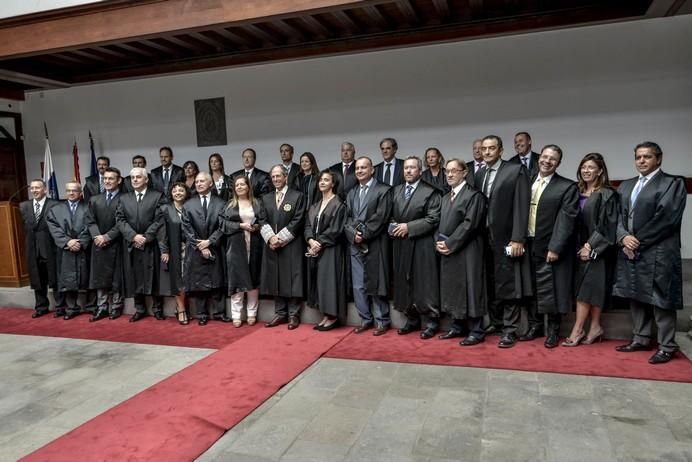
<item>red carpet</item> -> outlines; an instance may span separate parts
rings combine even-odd
[[[258,330],[111,409],[22,459],[26,461],[57,461],[94,460],[163,461],[193,460],[206,450],[227,430],[235,425],[342,339],[350,330],[344,329],[316,334],[310,326],[305,325],[291,332],[284,327]]]
[[[135,323],[128,323],[130,315],[124,315],[115,320],[103,319],[90,324],[88,314],[82,314],[68,321],[54,318],[52,312],[37,319],[30,318],[34,310],[19,308],[0,308],[3,321],[0,325],[0,333],[82,339],[186,347],[219,349],[259,329],[260,325],[250,327],[244,324],[242,328],[235,328],[230,324],[212,320],[205,326],[198,326],[195,320],[191,320],[190,324],[186,326],[180,325],[175,318],[171,317],[163,321],[156,320],[151,316]]]
[[[624,341],[606,341],[600,344],[584,345],[574,348],[559,347],[551,350],[544,348],[542,338],[531,342],[521,342],[511,349],[498,349],[497,344],[499,337],[488,337],[484,343],[471,347],[459,347],[458,340],[421,340],[415,335],[400,336],[392,331],[381,337],[369,335],[351,335],[327,352],[326,357],[357,360],[369,360],[436,365],[464,366],[542,372],[589,375],[623,378],[686,382],[692,382],[692,363],[680,353],[668,364],[652,366],[646,361],[655,352],[619,353],[613,349]]]

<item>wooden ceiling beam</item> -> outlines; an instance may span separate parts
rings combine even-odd
[[[330,14],[335,17],[338,22],[350,33],[359,33],[360,29],[356,23],[352,20],[348,14],[343,11],[339,10],[331,11],[330,10]]]
[[[260,42],[268,44],[272,44],[277,45],[282,44],[282,40],[279,39],[275,36],[267,32],[261,28],[254,24],[247,24],[241,27],[250,35],[258,38]]]
[[[203,50],[191,43],[187,41],[181,39],[175,36],[165,36],[161,38],[179,47],[192,52],[199,54],[203,53]]]
[[[417,25],[419,22],[419,18],[417,14],[409,0],[400,0],[395,3],[399,10],[406,20],[407,24],[411,26]]]
[[[138,56],[143,56],[147,58],[155,58],[159,56],[156,54],[131,44],[125,43],[121,43],[112,46],[117,48],[125,50]],[[132,59],[132,56],[128,56],[128,59]]]
[[[218,52],[225,50],[225,44],[210,37],[203,33],[199,32],[193,32],[188,34],[192,38],[207,45],[213,49]]]
[[[309,31],[319,38],[327,38],[333,36],[332,32],[331,32],[315,17],[311,15],[307,15],[299,18],[303,23]]]
[[[385,30],[389,29],[389,24],[387,20],[377,8],[375,5],[371,5],[367,6],[360,7],[367,15],[374,24],[381,30]]]
[[[441,19],[441,22],[443,22],[449,18],[450,14],[449,5],[447,0],[433,0],[433,4],[437,12]]]
[[[111,8],[105,1],[102,9],[94,9],[78,15],[53,16],[43,21],[29,21],[19,24],[15,19],[6,25],[0,20],[0,58],[22,57],[77,48],[128,41],[138,38],[149,38],[161,35],[176,35],[215,28],[256,23],[261,20],[295,17],[303,13],[315,14],[328,11],[333,8],[344,8],[361,4],[364,0],[279,0],[250,2],[243,0],[204,1],[204,7],[189,0],[135,1],[119,8]]]
[[[219,28],[212,31],[218,34],[230,42],[241,48],[250,48],[255,44],[248,42],[247,39],[225,28]]]
[[[131,58],[130,56],[122,52],[115,50],[112,49],[105,46],[101,46],[99,47],[94,47],[93,50],[97,51],[104,54],[123,60],[130,60]]]
[[[140,41],[141,44],[150,48],[154,49],[158,51],[172,56],[176,56],[179,54],[178,50],[174,47],[164,45],[157,42],[153,40],[149,40],[145,39]],[[164,43],[170,43],[165,41],[164,41]]]
[[[69,53],[80,56],[90,60],[102,63],[110,63],[109,59],[105,57],[95,53],[90,50],[84,49],[78,50],[73,50]]]
[[[298,42],[307,40],[304,33],[298,29],[292,26],[284,20],[277,20],[267,24],[277,30],[286,37],[289,42]]]

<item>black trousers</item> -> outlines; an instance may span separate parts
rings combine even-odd
[[[205,291],[191,291],[187,293],[189,299],[192,307],[198,318],[207,318],[210,316],[215,317],[220,316],[225,314],[225,299],[223,289],[218,288]]]
[[[300,317],[300,310],[302,302],[301,298],[291,297],[286,297],[274,296],[275,306],[275,315],[283,318],[292,317]]]
[[[134,299],[135,311],[142,314],[146,314],[146,305],[145,300],[146,294],[135,294]],[[155,312],[163,311],[163,296],[152,296],[152,312],[157,313]],[[96,291],[93,292],[96,293]]]

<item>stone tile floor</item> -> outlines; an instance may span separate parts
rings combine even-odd
[[[692,462],[692,384],[470,368],[327,359],[321,359],[227,433],[200,458],[199,462],[224,461],[240,462],[297,461],[303,462],[366,461],[482,461],[505,462],[536,461],[575,462],[639,461]],[[689,356],[692,342],[681,333],[678,341]]]
[[[0,461],[13,461],[29,453],[125,400],[208,355],[214,350],[43,337],[0,334]]]

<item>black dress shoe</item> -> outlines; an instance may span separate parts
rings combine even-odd
[[[323,326],[318,326],[317,330],[323,332],[332,330],[340,326],[340,323],[338,319],[336,320],[330,324],[322,325]],[[290,325],[289,323],[289,327],[290,329]]]
[[[198,325],[203,326],[207,325],[209,318],[205,316],[198,318]]]
[[[130,317],[129,322],[136,322],[142,319],[148,315],[144,314],[146,313],[136,312]]]
[[[288,326],[288,330],[293,330],[297,328],[300,324],[300,318],[297,316],[291,316],[289,317]]]
[[[668,352],[659,350],[647,361],[651,364],[660,364],[669,362],[674,356],[675,352]]]
[[[32,318],[38,318],[48,313],[50,311],[47,309],[43,310],[37,310],[33,313],[32,314]]]
[[[286,318],[277,315],[270,321],[266,323],[265,322],[265,327],[270,328],[275,327],[281,324],[284,324],[288,322]]]
[[[541,328],[537,327],[531,327],[525,334],[519,337],[519,341],[530,341],[542,336],[543,336],[543,332]]]
[[[403,327],[398,329],[397,332],[398,335],[406,335],[412,332],[420,329],[420,327],[407,323]]]
[[[69,320],[75,317],[80,313],[76,312],[66,312],[64,316],[63,317],[64,320]]]
[[[644,345],[634,341],[633,341],[628,344],[618,346],[614,349],[619,352],[625,352],[627,353],[631,352],[644,351],[648,351],[652,349],[650,345]]]
[[[218,321],[224,322],[225,323],[229,323],[233,321],[233,319],[225,314],[220,314],[222,315],[214,315],[212,319]]]
[[[438,338],[443,340],[455,338],[463,336],[461,335],[463,334],[459,331],[454,329],[452,329],[447,332],[438,336]]]
[[[90,317],[89,322],[94,322],[107,317],[108,316],[107,311],[108,310],[103,309],[99,309]]]
[[[471,346],[479,344],[479,343],[483,342],[483,338],[476,337],[472,335],[470,335],[460,342],[461,347],[462,346]]]
[[[55,318],[64,317],[66,313],[65,310],[56,310],[54,314],[54,316]]]
[[[511,334],[506,334],[501,337],[501,339],[498,344],[499,348],[509,348],[513,347],[516,343],[517,340],[515,335]]]
[[[500,335],[502,331],[502,326],[500,325],[494,325],[490,324],[492,325],[487,326],[484,331],[485,335]]]
[[[426,340],[431,338],[435,336],[436,331],[433,327],[428,327],[421,331],[420,336],[421,339]]]
[[[163,311],[162,310],[160,311],[156,311],[154,312],[154,316],[156,320],[165,320],[166,318]]]
[[[109,320],[114,320],[120,317],[122,313],[119,311],[113,311],[108,315]]]
[[[556,333],[552,334],[550,334],[546,339],[544,343],[544,346],[549,349],[551,349],[557,347],[559,343],[559,335]]]

